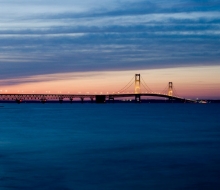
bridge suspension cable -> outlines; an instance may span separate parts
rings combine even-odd
[[[148,86],[144,80],[142,76],[141,79],[141,83],[145,89],[149,92],[153,92],[150,88],[149,86],[148,88]],[[142,82],[143,80],[143,84]]]
[[[145,84],[141,82],[141,83],[145,90],[147,90],[147,92],[152,92],[152,90],[151,90],[144,85]]]
[[[130,87],[135,84],[131,83],[126,89],[125,88],[123,92],[130,88]]]
[[[175,93],[172,93],[176,96],[179,96],[177,92],[177,91],[173,85],[173,92]]]
[[[166,87],[160,92],[163,94],[167,94],[169,86],[170,85],[166,85]]]
[[[123,92],[129,88],[134,82],[134,77],[132,77],[132,79],[128,82],[130,83],[128,83],[121,89],[115,92],[120,92],[118,93]]]

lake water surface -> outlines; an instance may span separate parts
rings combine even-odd
[[[150,189],[154,190],[161,189],[220,189],[220,104],[137,104],[133,103],[123,104],[96,104],[88,103],[80,104],[76,103],[70,104],[38,104],[34,103],[24,104],[1,104],[0,111],[0,190],[82,190],[117,190]]]

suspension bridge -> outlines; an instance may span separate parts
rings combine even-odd
[[[0,101],[14,101],[18,103],[20,103],[23,101],[42,101],[40,102],[44,103],[47,101],[53,100],[57,100],[62,103],[64,100],[68,100],[71,102],[76,99],[77,99],[83,102],[85,99],[89,99],[93,102],[94,101],[97,103],[103,103],[107,101],[107,100],[112,101],[113,101],[118,98],[134,98],[135,102],[139,102],[140,103],[142,98],[147,97],[153,97],[164,98],[170,100],[176,100],[182,102],[189,102],[194,103],[198,102],[196,100],[186,99],[182,97],[178,96],[177,92],[172,82],[169,82],[167,86],[164,89],[164,90],[159,93],[154,92],[149,88],[147,84],[141,76],[140,74],[135,74],[135,76],[121,89],[113,93],[99,94],[4,94],[0,94]],[[127,90],[131,88],[133,85],[133,92],[127,92]],[[141,91],[142,87],[145,91]]]

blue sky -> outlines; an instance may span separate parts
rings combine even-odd
[[[0,80],[38,75],[72,72],[103,71],[118,71],[179,67],[219,65],[220,55],[220,1],[214,0],[153,0],[146,1],[140,0],[64,0],[60,1],[56,0],[0,0]]]

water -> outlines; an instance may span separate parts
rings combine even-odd
[[[156,189],[220,189],[220,108],[220,104],[103,104],[88,104],[1,104],[5,107],[0,107],[0,190],[73,190],[105,190]]]

